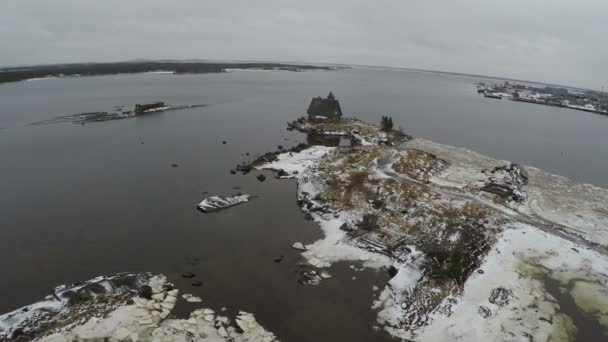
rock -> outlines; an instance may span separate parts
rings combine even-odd
[[[288,173],[285,171],[281,169],[281,170],[278,171],[277,174],[278,177],[284,177],[288,176]]]
[[[483,318],[487,318],[491,316],[492,314],[491,310],[487,307],[483,306],[480,306],[478,309],[478,311],[479,315]]]
[[[395,277],[397,275],[398,271],[398,269],[391,265],[388,269],[388,273],[390,277],[391,278]]]
[[[513,295],[512,291],[504,288],[503,287],[499,287],[492,290],[489,298],[489,302],[496,305],[500,307],[502,307],[509,304],[510,300]]]
[[[235,173],[236,175],[236,170],[232,169],[230,170],[230,174],[234,175]]]
[[[126,338],[130,336],[132,332],[129,330],[123,327],[121,327],[114,333],[113,337],[118,340],[121,341],[125,340]]]
[[[285,256],[281,255],[277,257],[276,257],[273,259],[275,263],[279,263],[285,258],[283,257]]]
[[[157,301],[162,301],[164,298],[164,294],[162,293],[158,293],[153,295],[152,294],[151,299],[153,299]]]
[[[153,292],[151,287],[147,285],[144,285],[140,287],[138,291],[138,296],[142,298],[148,299],[148,300],[152,299]]]
[[[154,307],[156,303],[152,300],[151,300],[146,303],[145,307],[150,310],[154,310],[156,308]]]
[[[179,167],[179,164],[175,163],[172,163],[171,166],[175,168]]]
[[[481,269],[480,269],[476,272],[479,274],[484,274],[485,272]]]
[[[200,281],[194,281],[190,284],[195,287],[199,287],[202,286],[203,283]]]
[[[283,145],[278,145],[278,150],[283,150]]]
[[[324,269],[320,274],[321,278],[326,279],[333,277],[326,271]]]
[[[299,171],[298,170],[294,170],[293,173],[294,174],[299,174]]]
[[[227,142],[226,141],[222,141],[222,144],[227,144]]]
[[[185,272],[187,273],[183,273],[182,276],[184,278],[194,278],[195,276],[195,274],[190,272]]]
[[[228,334],[226,330],[223,326],[219,326],[221,327],[217,329],[219,330],[217,330],[219,335],[223,338],[229,337],[228,336]]]
[[[292,245],[292,248],[299,250],[307,250],[307,249],[301,242],[297,242]]]
[[[160,304],[164,312],[164,310],[170,311],[174,307],[174,303],[172,303],[164,302]]]
[[[257,181],[263,182],[267,179],[266,178],[263,174],[258,175],[256,178],[259,180]]]

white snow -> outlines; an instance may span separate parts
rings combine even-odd
[[[327,153],[335,149],[335,147],[313,146],[300,152],[288,152],[278,155],[276,161],[262,165],[257,169],[283,170],[295,177],[294,171],[301,175],[307,169],[314,165]]]
[[[192,335],[199,341],[222,342],[229,341],[242,342],[253,341],[270,342],[278,340],[274,334],[268,331],[257,322],[253,314],[240,311],[235,321],[242,333],[232,326],[228,317],[215,315],[213,310],[206,308],[194,310],[187,319],[166,319],[170,310],[161,314],[147,305],[151,302],[168,304],[173,307],[178,291],[158,292],[167,279],[163,277],[158,277],[149,283],[155,291],[155,299],[149,300],[137,297],[133,298],[134,304],[121,306],[102,317],[94,317],[83,323],[77,323],[58,330],[51,334],[35,340],[39,342],[66,342],[86,340],[135,341],[164,341],[185,342],[192,341]],[[200,298],[189,294],[181,296],[191,302],[200,302]]]
[[[546,341],[551,337],[556,340],[568,323],[568,318],[559,313],[559,308],[544,288],[541,274],[559,280],[564,286],[574,279],[587,279],[586,284],[598,282],[604,286],[608,283],[608,258],[601,254],[524,224],[515,224],[512,229],[506,230],[482,266],[483,274],[475,274],[466,282],[463,295],[451,315],[437,314],[432,324],[422,329],[418,337],[420,341],[487,341],[525,340],[525,334],[530,334],[535,341]],[[502,307],[489,302],[491,291],[500,287],[511,290],[513,295],[508,305]],[[586,293],[594,300],[607,301],[604,293],[590,291]],[[479,312],[481,305],[491,310],[491,317],[483,318]],[[608,308],[602,313],[608,316]]]
[[[319,223],[324,233],[324,238],[316,241],[312,244],[306,246],[308,250],[302,254],[308,261],[312,265],[319,268],[332,266],[330,265],[340,261],[363,261],[364,266],[378,268],[390,265],[390,260],[387,256],[367,251],[348,243],[345,232],[339,229],[343,225],[344,221],[339,219],[325,219],[318,215],[313,214],[314,219]]]

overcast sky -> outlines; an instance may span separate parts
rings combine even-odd
[[[359,64],[429,69],[500,76],[588,87],[596,89],[608,84],[608,0],[335,0],[218,0],[3,0],[0,6],[0,66],[48,63],[95,61],[116,61],[140,58],[153,59],[214,59],[286,61]]]

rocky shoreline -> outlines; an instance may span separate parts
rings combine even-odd
[[[164,275],[145,273],[139,274],[124,273],[108,276],[102,276],[83,282],[57,287],[45,300],[0,316],[0,341],[30,341],[53,342],[92,341],[211,341],[215,342],[230,341],[261,341],[268,342],[279,341],[274,334],[264,329],[256,320],[253,314],[241,311],[233,318],[202,305],[202,299],[188,294],[178,295],[179,291]],[[181,301],[198,304],[199,308],[192,311],[186,319],[173,318],[173,310],[177,303]]]

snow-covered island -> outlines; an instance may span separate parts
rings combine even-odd
[[[297,200],[302,210],[321,225],[326,237],[307,246],[297,244],[307,262],[326,274],[334,263],[340,261],[362,262],[366,267],[385,268],[392,278],[378,294],[372,305],[378,310],[377,325],[403,340],[431,341],[568,341],[586,335],[577,324],[581,319],[597,328],[594,334],[608,333],[608,191],[588,184],[580,184],[535,168],[493,159],[468,150],[410,137],[394,130],[348,118],[321,120],[317,116],[293,121],[287,127],[309,134],[309,141],[323,144],[266,154],[252,163],[250,167],[277,171],[280,178],[294,178],[298,181]],[[574,307],[561,307],[562,298],[574,303]]]

